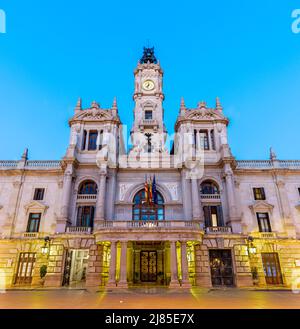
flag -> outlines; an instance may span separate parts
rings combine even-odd
[[[149,193],[148,188],[148,184],[146,176],[145,177],[145,182],[144,186],[145,192],[145,202],[148,203],[148,196],[149,195],[148,191]]]
[[[152,186],[152,190],[153,202],[154,204],[158,204],[158,197],[156,187],[156,183],[155,174],[153,179]]]
[[[153,202],[153,197],[152,184],[152,180],[150,176],[149,184],[149,188],[148,186],[149,192],[149,203],[152,204]]]

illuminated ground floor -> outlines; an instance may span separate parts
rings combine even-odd
[[[290,291],[253,291],[238,289],[216,290],[193,288],[190,290],[159,288],[131,288],[127,290],[107,291],[94,292],[81,290],[65,290],[63,289],[51,291],[8,291],[0,295],[0,308],[3,309],[70,309],[136,309],[244,309],[300,309],[300,293],[294,293]]]
[[[83,288],[88,287],[109,288],[154,287],[175,288],[179,289],[197,287],[207,288],[218,287],[282,287],[294,289],[300,288],[300,244],[299,240],[277,239],[265,239],[255,238],[250,246],[246,237],[232,234],[228,235],[209,234],[198,236],[193,233],[189,235],[176,232],[171,235],[161,234],[159,239],[154,239],[154,235],[145,234],[137,236],[134,232],[130,234],[121,234],[92,236],[88,235],[64,235],[51,237],[50,241],[34,238],[7,240],[0,240],[0,288],[21,287],[72,287]]]

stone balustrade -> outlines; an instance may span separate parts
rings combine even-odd
[[[210,234],[217,234],[232,233],[232,231],[231,227],[227,226],[218,226],[214,227],[206,227],[205,229],[205,233]]]
[[[210,199],[217,200],[215,199],[219,200],[220,198],[220,194],[200,194],[201,199]]]
[[[238,160],[237,163],[237,169],[271,169],[275,168],[284,169],[300,169],[300,160],[273,160],[275,161],[267,160]]]
[[[119,221],[103,221],[95,223],[95,230],[108,229],[129,229],[127,228],[136,229],[160,229],[158,228],[175,229],[179,228],[182,229],[189,229],[201,230],[200,222],[196,221],[169,220],[155,220],[135,221],[131,220],[125,221]]]
[[[70,226],[66,227],[66,233],[73,234],[91,234],[92,232],[92,228],[90,227],[85,227],[73,226]]]
[[[97,195],[95,194],[78,194],[77,199],[78,201],[82,200],[87,201],[95,201],[97,199]]]

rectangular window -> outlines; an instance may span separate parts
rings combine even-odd
[[[209,144],[208,131],[206,130],[200,130],[200,143],[201,149],[208,150],[209,150]]]
[[[98,131],[90,131],[89,133],[88,150],[90,151],[97,150],[97,143]]]
[[[24,253],[20,253],[19,259],[16,276],[15,279],[15,284],[30,284],[32,281],[32,275],[36,259],[36,253],[22,252]]]
[[[224,226],[223,214],[221,205],[217,205],[219,206],[205,206],[203,207],[204,213],[205,223],[205,227],[220,227]]]
[[[283,284],[282,275],[279,260],[278,254],[276,253],[261,253],[263,265],[265,275],[266,283],[269,284],[273,285],[278,284]]]
[[[266,200],[264,188],[260,187],[261,188],[253,188],[254,199],[257,200]]]
[[[211,141],[212,149],[215,150],[216,149],[215,146],[215,141],[214,130],[211,130],[210,133]]]
[[[83,135],[82,146],[82,150],[85,150],[86,146],[87,131],[85,130],[84,129]]]
[[[298,189],[299,197],[300,195],[300,186]]]
[[[94,206],[80,206],[78,207],[77,218],[77,226],[80,227],[93,227],[94,215]]]
[[[45,189],[43,188],[36,188],[34,194],[34,200],[42,200],[44,199],[44,195]]]
[[[145,119],[147,120],[151,120],[152,118],[152,111],[146,110],[145,113]]]
[[[260,232],[272,232],[269,218],[269,214],[267,213],[257,213],[257,217],[259,229]]]
[[[30,233],[39,232],[39,229],[41,217],[41,213],[30,213],[29,216],[27,228],[27,232],[32,232]]]

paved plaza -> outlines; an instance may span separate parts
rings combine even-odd
[[[161,309],[165,308],[186,309],[220,309],[224,308],[231,309],[286,309],[290,308],[295,309],[300,309],[300,295],[289,291],[266,291],[244,290],[231,289],[221,290],[196,289],[186,290],[178,290],[151,288],[144,288],[142,289],[130,289],[122,291],[112,291],[72,290],[11,290],[4,293],[0,293],[0,309],[7,309],[13,308],[22,309],[99,309]]]

